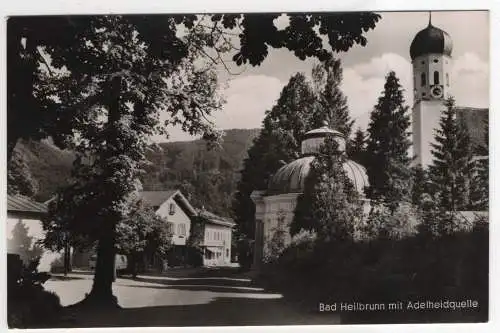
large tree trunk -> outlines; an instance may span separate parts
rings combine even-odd
[[[99,306],[118,306],[117,299],[113,294],[112,288],[112,284],[115,279],[115,250],[116,226],[119,222],[121,218],[120,213],[109,213],[104,219],[98,243],[96,269],[92,289],[87,299],[92,303]],[[101,156],[105,164],[107,159],[111,159],[120,153],[118,141],[119,137],[117,126],[121,118],[120,107],[120,92],[122,84],[122,78],[118,76],[113,78],[110,82],[107,90],[108,116],[108,120],[106,132],[108,148]],[[108,177],[114,178],[114,170],[107,170]],[[107,204],[112,205],[112,200]],[[107,189],[112,193],[112,189]]]
[[[86,300],[98,306],[117,306],[117,298],[113,295],[112,286],[114,278],[115,262],[115,223],[109,221],[107,227],[103,227],[103,233],[98,242],[97,255],[97,259],[94,280],[91,291]]]

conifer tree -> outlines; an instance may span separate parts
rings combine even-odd
[[[346,137],[350,137],[354,122],[350,117],[347,103],[347,99],[340,88],[343,77],[343,71],[341,65],[341,61],[333,57],[321,63],[314,66],[312,71],[313,85],[316,94],[318,103],[311,120],[311,127],[314,128],[322,127],[326,120],[332,129],[333,128],[343,133]]]
[[[478,160],[475,162],[474,167],[473,178],[471,184],[471,209],[476,210],[488,210],[489,206],[489,157],[488,159],[489,151],[489,129],[488,118],[486,118],[484,122],[485,131],[484,132],[484,143],[479,147],[478,151],[480,155]]]
[[[428,192],[429,188],[428,187],[428,176],[427,171],[423,169],[421,165],[419,164],[412,169],[412,183],[411,200],[414,205],[421,208],[424,199],[424,195]]]
[[[294,219],[291,224],[290,231],[292,235],[298,234],[301,230],[312,231],[316,232],[319,241],[325,243],[353,239],[355,234],[357,221],[361,219],[361,211],[356,190],[348,177],[343,167],[345,160],[345,155],[338,153],[338,144],[333,137],[329,136],[325,140],[318,155],[312,163],[310,172],[306,180],[304,192],[300,196],[296,207]]]
[[[445,109],[440,120],[440,127],[436,130],[435,139],[436,143],[432,145],[432,151],[433,159],[432,163],[429,167],[429,174],[433,192],[439,206],[446,211],[454,211],[466,208],[469,202],[468,197],[472,167],[472,149],[470,137],[463,123],[457,120],[455,106],[455,102],[453,98],[449,98],[445,103]]]
[[[352,160],[361,164],[365,166],[366,160],[366,136],[362,129],[358,128],[355,133],[354,137],[351,141],[350,145],[348,145],[349,148],[348,155]]]
[[[254,229],[254,204],[249,196],[255,190],[263,190],[267,188],[267,183],[274,172],[285,162],[289,162],[299,157],[301,140],[304,133],[310,129],[307,118],[314,112],[315,96],[313,90],[302,73],[296,73],[283,89],[276,105],[266,113],[261,132],[248,152],[248,156],[245,160],[233,203],[233,209],[239,232],[249,237],[253,237]]]
[[[411,176],[410,165],[411,159],[408,154],[408,150],[411,144],[409,137],[411,133],[409,132],[410,122],[408,111],[408,107],[405,103],[402,86],[392,70],[387,76],[383,92],[372,112],[368,130],[369,135],[367,145],[367,161],[366,165],[370,186],[368,193],[369,197],[387,204],[393,212],[398,202],[410,200],[410,184]]]

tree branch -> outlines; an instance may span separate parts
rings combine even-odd
[[[54,74],[51,69],[49,65],[46,60],[40,52],[38,48],[36,48],[38,56],[38,57],[42,62],[43,63],[44,63],[46,67],[49,72],[50,76],[54,77]]]

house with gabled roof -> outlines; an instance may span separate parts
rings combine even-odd
[[[171,264],[177,261],[182,261],[182,258],[186,256],[186,248],[187,242],[192,230],[192,219],[197,216],[203,220],[202,242],[201,247],[203,251],[203,266],[214,266],[227,265],[231,263],[231,250],[232,230],[235,224],[232,220],[218,216],[204,209],[196,209],[192,206],[184,195],[178,190],[166,190],[164,191],[144,191],[140,193],[140,199],[145,204],[153,208],[157,214],[166,220],[170,227],[173,236],[172,240],[174,247],[170,257]]]
[[[168,190],[164,191],[146,191],[140,192],[140,199],[144,204],[153,208],[157,214],[163,218],[169,223],[169,227],[172,234],[172,242],[174,246],[184,246],[190,234],[191,222],[191,218],[197,215],[197,211],[191,205],[185,196],[178,190]]]

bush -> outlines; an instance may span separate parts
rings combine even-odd
[[[299,233],[292,237],[291,244],[284,250],[279,259],[279,265],[287,267],[289,269],[295,270],[299,270],[303,269],[302,265],[312,262],[314,254],[315,254],[316,234],[313,232],[302,230]]]
[[[394,239],[400,239],[414,235],[418,232],[420,221],[419,216],[415,207],[408,203],[400,203],[393,212],[389,207],[382,204],[374,204],[366,222],[360,229],[359,239],[366,240],[381,238]]]
[[[240,265],[240,269],[243,271],[249,271],[252,265],[253,261],[253,242],[250,238],[242,237],[237,241],[238,261]]]
[[[187,264],[190,266],[195,267],[199,267],[203,266],[203,251],[201,248],[197,247],[187,247]]]
[[[39,273],[35,270],[38,265],[38,261],[33,261],[27,266],[23,266],[19,256],[8,254],[8,293],[7,298],[8,308],[8,325],[12,328],[28,328],[49,327],[58,321],[62,307],[61,306],[58,296],[53,293],[44,290],[43,285],[51,276],[46,273]]]
[[[390,233],[362,241],[349,240],[323,243],[318,242],[314,234],[303,231],[294,237],[291,244],[276,262],[264,266],[264,278],[271,282],[271,286],[281,291],[285,296],[305,300],[312,306],[327,299],[334,299],[338,301],[355,301],[369,303],[386,303],[404,300],[438,300],[443,299],[458,300],[469,299],[478,301],[480,305],[479,310],[469,314],[474,321],[487,320],[488,306],[488,226],[486,218],[478,216],[472,229],[437,236],[430,233],[415,233],[413,228],[394,228],[405,233]],[[422,320],[429,317],[422,313],[407,313],[402,316],[416,316]],[[439,313],[434,314],[452,320],[453,314]],[[389,322],[397,320],[392,317],[374,319]]]

